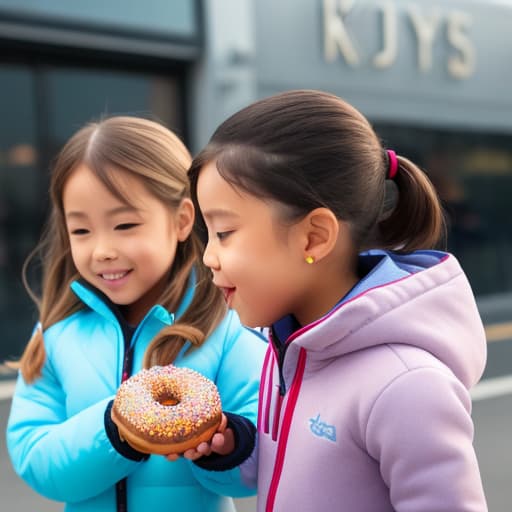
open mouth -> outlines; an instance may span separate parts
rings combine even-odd
[[[111,272],[107,272],[99,274],[100,277],[104,280],[110,282],[115,282],[120,280],[127,276],[131,271],[132,270],[125,270],[127,271]]]
[[[234,294],[236,290],[235,286],[230,288],[223,288],[221,289],[223,293],[224,297],[225,300],[228,306],[231,306],[231,303],[233,299]]]

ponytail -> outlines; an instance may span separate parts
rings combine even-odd
[[[445,233],[442,207],[433,186],[425,174],[409,160],[385,149],[369,121],[355,108],[340,98],[326,92],[311,90],[296,90],[283,92],[258,101],[234,114],[218,127],[207,146],[195,158],[189,170],[192,187],[192,196],[197,203],[197,175],[205,162],[214,162],[218,171],[225,180],[245,191],[287,206],[296,219],[300,219],[316,208],[328,207],[338,219],[347,222],[355,251],[379,248],[403,252],[436,247]]]
[[[393,250],[404,253],[420,249],[431,249],[437,247],[446,240],[446,226],[442,207],[435,188],[424,172],[408,159],[404,157],[398,156],[398,171],[393,180],[398,192],[394,208],[378,225],[379,239],[379,246],[385,249]]]

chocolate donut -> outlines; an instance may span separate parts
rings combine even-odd
[[[142,370],[122,383],[115,397],[112,409],[112,419],[118,428],[120,436],[134,448],[144,453],[159,454],[166,454],[182,453],[188,449],[197,447],[201,442],[210,440],[220,424],[222,411],[219,393],[213,382],[194,370],[168,365]]]

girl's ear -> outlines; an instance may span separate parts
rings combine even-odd
[[[188,198],[184,198],[181,203],[176,214],[176,220],[177,236],[178,240],[182,242],[186,240],[190,234],[192,230],[194,222],[195,212],[192,200]]]
[[[340,227],[339,221],[331,210],[327,208],[318,208],[313,210],[302,220],[303,228],[303,249],[304,253],[303,255],[304,259],[308,258],[309,260],[317,262],[330,254],[336,246],[338,238]]]

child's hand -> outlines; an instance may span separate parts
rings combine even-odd
[[[175,461],[181,456],[187,459],[192,460],[215,453],[222,455],[226,455],[232,452],[235,448],[234,435],[232,430],[227,427],[227,417],[222,413],[222,419],[217,431],[209,442],[202,442],[194,449],[190,449],[181,454],[170,454],[165,457],[170,461]]]

